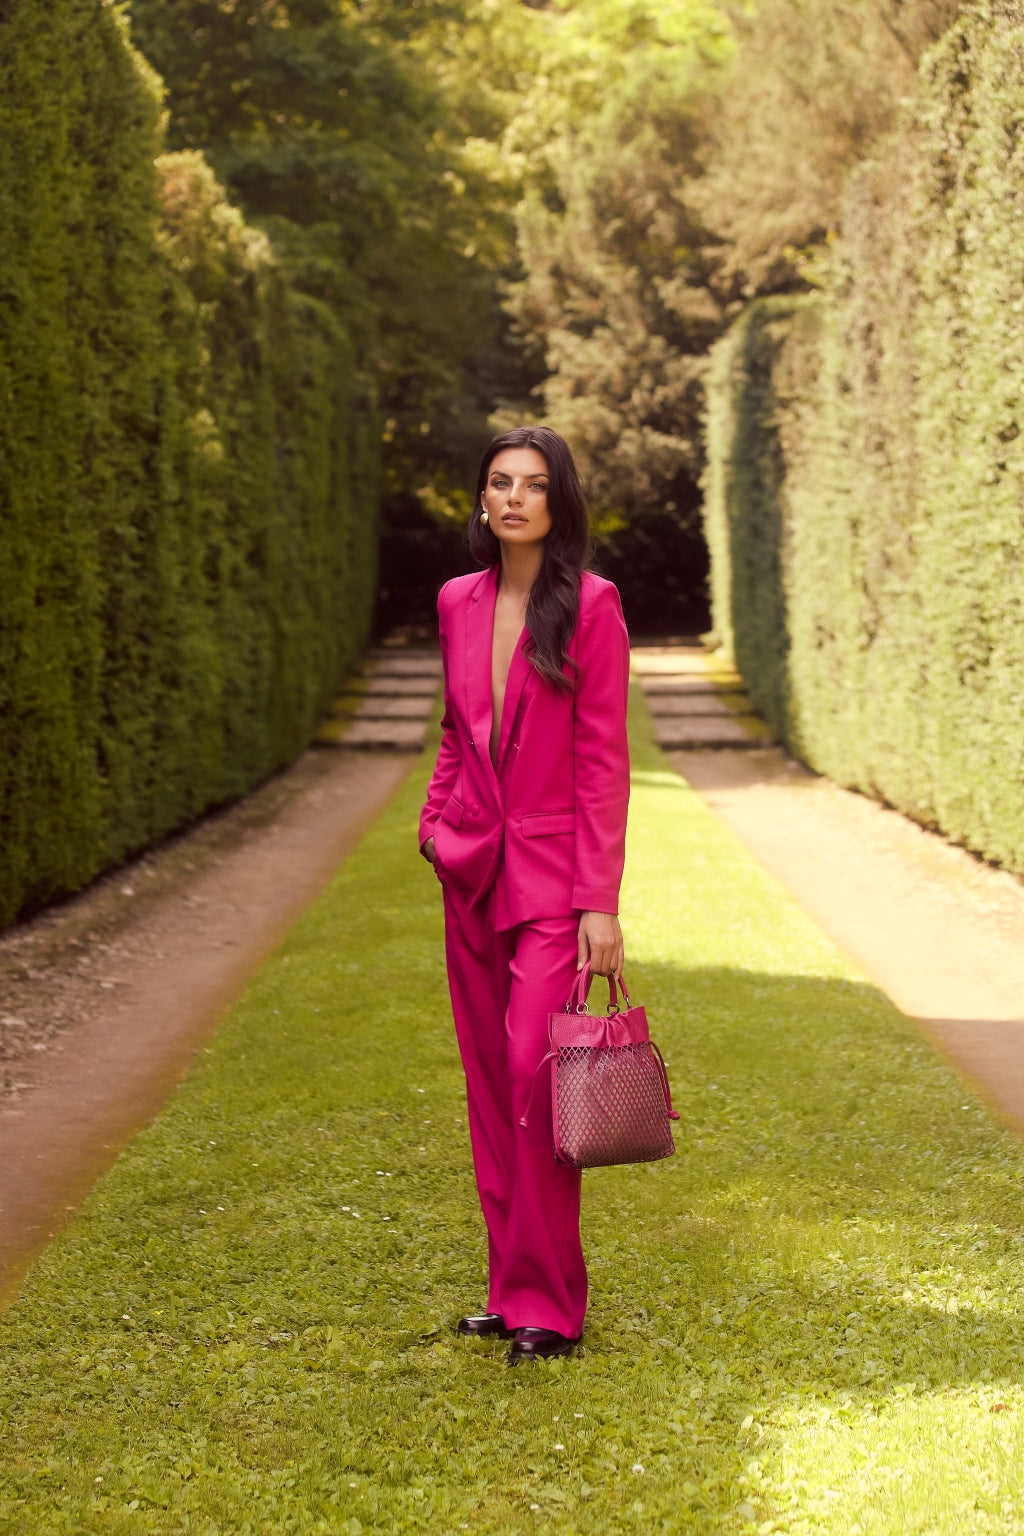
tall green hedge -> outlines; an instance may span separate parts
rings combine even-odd
[[[15,0],[0,13],[0,790],[0,922],[58,893],[75,890],[116,861],[260,780],[301,751],[344,668],[367,635],[374,582],[379,431],[353,369],[350,343],[329,311],[288,288],[262,235],[244,226],[198,154],[161,155],[160,83],[130,45],[120,9],[99,0]]]
[[[855,178],[821,294],[801,299],[758,301],[719,345],[712,365],[708,417],[707,528],[713,556],[714,623],[769,718],[803,759],[840,782],[877,796],[1014,871],[1024,871],[1024,51],[1024,6],[1017,0],[979,0],[923,62],[920,89],[902,129]]]

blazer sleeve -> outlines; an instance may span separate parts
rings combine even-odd
[[[617,590],[612,584],[601,582],[581,611],[578,633],[576,693],[574,703],[575,848],[576,852],[572,905],[575,909],[616,913],[624,862],[626,825],[630,782],[626,719],[629,672],[629,642]]]
[[[442,738],[419,824],[419,842],[421,853],[426,842],[432,835],[442,809],[453,792],[461,764],[454,712],[451,705],[449,684],[448,649],[445,609],[445,587],[438,595],[439,635],[443,666],[444,710],[441,723]]]

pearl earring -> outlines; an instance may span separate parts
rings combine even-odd
[[[488,514],[486,510],[483,510],[480,517],[480,522],[485,525],[489,525],[489,518]]]

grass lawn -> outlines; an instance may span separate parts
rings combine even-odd
[[[471,1176],[461,1077],[445,997],[439,890],[416,850],[415,825],[427,768],[418,769],[326,893],[262,970],[161,1118],[136,1140],[0,1321],[0,1529],[4,1536],[143,1533],[626,1532],[968,1533],[1024,1531],[1024,1244],[1020,1214],[1024,1152],[692,794],[655,751],[640,700],[634,702],[635,780],[624,916],[629,981],[667,1055],[681,1119],[675,1160],[585,1175],[585,1243],[591,1265],[592,1309],[578,1358],[509,1372],[503,1346],[457,1341],[450,1325],[484,1300],[484,1241]]]

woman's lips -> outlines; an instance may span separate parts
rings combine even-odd
[[[508,513],[502,516],[502,524],[514,526],[523,525],[528,521],[525,517],[515,514]]]

